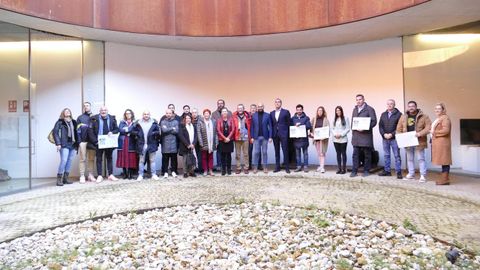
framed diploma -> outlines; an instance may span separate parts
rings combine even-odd
[[[111,135],[99,135],[98,138],[98,147],[99,149],[116,148],[118,147],[118,140],[119,134],[113,134]]]
[[[353,117],[352,122],[352,130],[370,130],[371,117]]]
[[[290,138],[303,138],[307,137],[306,128],[306,126],[305,125],[304,125],[297,126],[290,126]]]
[[[395,136],[397,143],[398,147],[401,148],[416,146],[420,145],[419,144],[418,137],[416,137],[416,131],[410,131],[412,132],[401,133],[397,133]]]
[[[314,140],[321,140],[326,139],[330,137],[330,129],[327,125],[327,127],[315,128],[314,131]]]

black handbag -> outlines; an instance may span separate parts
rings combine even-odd
[[[193,152],[194,151],[189,151],[187,154],[186,159],[186,163],[187,167],[195,167],[196,165],[196,158]]]

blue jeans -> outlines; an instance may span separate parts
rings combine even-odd
[[[73,158],[75,154],[75,149],[72,148],[68,148],[64,147],[66,148],[61,148],[59,152],[60,154],[60,163],[58,169],[58,174],[70,173],[71,166]]]
[[[149,155],[150,167],[152,176],[156,174],[156,167],[155,160],[156,152],[148,153],[146,153],[146,150],[143,150],[143,152],[139,157],[139,176],[143,176],[144,175],[145,163],[145,158],[147,154]]]
[[[308,166],[308,144],[307,146],[295,148],[296,154],[296,163],[297,167],[301,167]],[[303,150],[303,164],[301,161],[301,156]]]
[[[392,150],[395,160],[395,171],[398,173],[402,172],[401,171],[401,162],[400,151],[398,147],[397,143],[395,139],[387,140],[388,139],[383,139],[383,147],[385,163],[384,171],[386,172],[390,172],[391,170],[391,152]]]
[[[259,162],[260,154],[261,152],[262,157],[261,161],[262,161],[264,168],[266,168],[267,160],[267,153],[268,139],[261,136],[254,140],[253,149],[254,162],[253,163],[254,166],[258,164]]]

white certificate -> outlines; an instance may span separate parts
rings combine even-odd
[[[410,131],[412,132],[401,133],[397,133],[395,136],[397,143],[398,147],[401,148],[409,147],[414,146],[418,146],[419,144],[418,137],[416,137],[416,131]]]
[[[314,140],[321,140],[326,139],[330,137],[330,129],[327,125],[326,127],[316,128],[314,130]]]
[[[352,122],[352,130],[370,130],[371,117],[353,117]]]
[[[303,138],[307,137],[306,128],[306,126],[305,125],[304,125],[297,126],[290,126],[290,138]]]
[[[100,149],[113,148],[117,148],[118,146],[118,140],[119,134],[113,134],[111,135],[98,135],[98,148]]]

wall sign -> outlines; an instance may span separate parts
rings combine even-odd
[[[29,112],[30,106],[29,100],[23,100],[23,112]]]
[[[17,112],[17,101],[15,100],[9,100],[8,103],[8,112]]]

